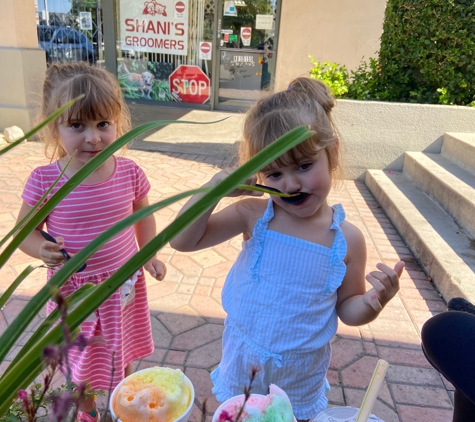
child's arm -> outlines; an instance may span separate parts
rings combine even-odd
[[[64,256],[59,251],[65,246],[63,237],[57,237],[56,239],[58,243],[47,241],[42,237],[39,231],[45,225],[42,223],[35,229],[29,235],[19,247],[22,251],[28,255],[41,260],[48,266],[57,266],[64,262]],[[33,207],[29,206],[26,202],[23,202],[17,219],[17,223],[23,219],[32,209]]]
[[[347,267],[346,274],[338,291],[338,299],[336,307],[339,318],[347,325],[356,326],[365,324],[375,319],[386,304],[395,296],[399,289],[399,279],[405,266],[403,261],[398,262],[393,269],[382,263],[377,264],[378,271],[373,271],[365,276],[366,264],[366,243],[361,231],[346,221],[342,227],[348,246],[346,263]],[[365,279],[374,287],[365,292]]]
[[[186,252],[199,250],[216,245],[248,230],[248,220],[246,214],[246,207],[240,206],[241,202],[237,202],[214,214],[212,214],[217,204],[212,207],[193,223],[176,236],[170,243],[173,248],[179,251]],[[218,184],[235,170],[231,168],[223,170],[215,175],[209,182],[203,185],[211,187]],[[204,196],[204,194],[193,195],[179,212],[178,216],[188,209]],[[262,192],[246,191],[236,189],[228,195],[233,197],[243,195],[262,196]],[[244,183],[251,185],[256,184],[256,177],[253,176]]]
[[[152,240],[156,235],[156,224],[154,216],[152,214],[137,222],[134,227],[138,245],[141,248]],[[166,265],[155,257],[154,257],[144,264],[144,268],[149,272],[151,276],[160,281],[163,280],[166,274]],[[134,212],[139,210],[149,205],[148,197],[146,196],[138,202],[134,203]]]

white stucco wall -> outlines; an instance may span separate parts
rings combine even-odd
[[[282,14],[281,14],[275,83],[277,88],[283,87],[292,79],[298,76],[307,75],[311,65],[308,55],[313,55],[316,60],[323,62],[327,61],[345,64],[348,69],[355,69],[360,63],[362,58],[375,57],[375,53],[379,49],[386,4],[385,0],[287,0],[282,0]]]
[[[333,113],[335,123],[342,137],[343,157],[346,178],[351,179],[363,178],[366,169],[381,169],[401,171],[403,163],[403,155],[405,151],[423,151],[433,153],[440,153],[444,132],[470,132],[475,133],[475,108],[459,106],[430,105],[346,100],[338,100]]]
[[[35,15],[35,5],[34,0],[0,0],[0,129],[0,133],[7,127],[15,125],[19,126],[26,132],[32,128],[35,111],[42,86],[46,69],[45,52],[38,48],[38,42]]]

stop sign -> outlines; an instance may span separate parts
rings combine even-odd
[[[180,65],[169,77],[170,92],[174,99],[179,102],[196,103],[203,104],[210,98],[210,80],[198,66],[190,65]]]

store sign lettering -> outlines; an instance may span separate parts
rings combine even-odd
[[[120,0],[121,29],[120,34],[122,43],[128,46],[130,49],[141,52],[163,53],[168,54],[187,55],[188,21],[187,15],[188,9],[188,0],[179,0],[180,14],[173,13],[177,6],[175,0],[145,1]]]
[[[249,66],[253,67],[257,65],[256,64],[253,56],[242,56],[234,55],[231,64],[238,67],[245,66]]]

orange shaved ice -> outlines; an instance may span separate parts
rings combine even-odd
[[[113,397],[112,404],[115,415],[123,422],[173,422],[185,413],[191,401],[192,393],[182,371],[178,369],[155,367],[130,375],[118,387]]]

